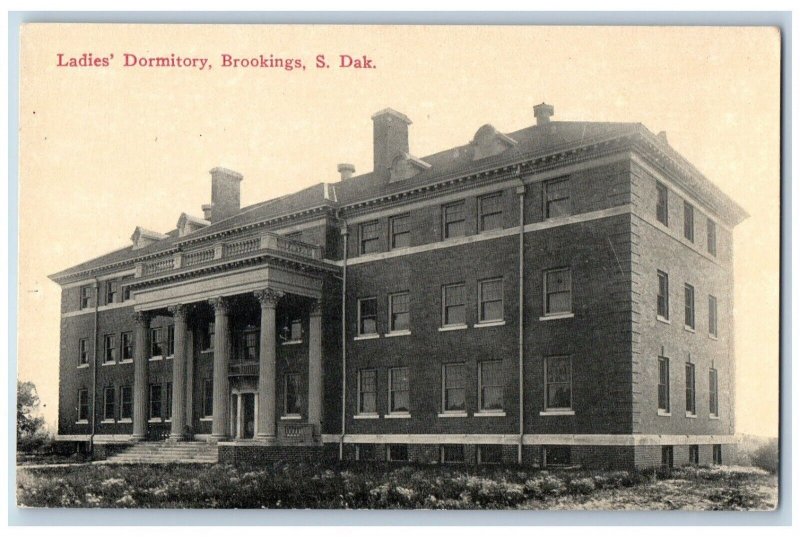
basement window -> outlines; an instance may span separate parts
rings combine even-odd
[[[571,448],[568,446],[547,446],[542,448],[542,467],[546,468],[551,467],[561,467],[571,465]]]

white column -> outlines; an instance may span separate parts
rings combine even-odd
[[[276,308],[283,294],[272,289],[265,289],[255,293],[261,305],[258,396],[257,438],[266,442],[274,442],[276,437]]]
[[[187,320],[188,310],[185,305],[175,305],[168,308],[173,317],[174,327],[174,356],[172,366],[173,383],[172,406],[171,413],[172,419],[171,423],[170,440],[185,440],[185,425],[186,413],[185,409],[186,361]]]
[[[322,349],[321,322],[322,314],[320,301],[314,301],[310,309],[309,330],[309,364],[308,387],[309,392],[308,397],[308,422],[313,425],[315,435],[321,434],[322,392]]]
[[[213,363],[213,402],[212,439],[219,440],[225,439],[228,435],[229,395],[228,379],[229,357],[229,303],[225,298],[216,298],[209,301],[215,312],[214,356]]]
[[[132,440],[136,441],[145,440],[147,433],[148,380],[148,367],[150,336],[150,314],[146,312],[134,312],[135,332],[134,379],[133,431]]]

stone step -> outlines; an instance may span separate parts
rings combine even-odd
[[[178,443],[156,442],[142,442],[130,446],[123,450],[108,457],[106,462],[112,464],[131,464],[192,463],[211,464],[218,462],[218,449],[216,445],[205,442],[182,442]]]

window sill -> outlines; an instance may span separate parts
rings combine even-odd
[[[285,415],[280,417],[280,420],[299,420],[302,418],[301,415],[297,415],[294,414],[290,415]]]
[[[407,419],[411,418],[411,414],[409,413],[389,413],[391,414],[386,414],[385,413],[384,418],[391,419]]]
[[[659,416],[666,417],[671,417],[671,412],[666,411],[662,410],[659,410],[657,415]]]
[[[104,419],[99,423],[104,424],[112,424],[117,422],[113,419]]]
[[[719,415],[715,415],[711,414],[713,415],[709,415],[709,419],[715,420],[719,420],[720,418],[720,416]]]
[[[286,341],[281,343],[282,347],[283,346],[299,345],[303,343],[303,340],[289,340],[291,341]]]
[[[667,318],[665,318],[659,315],[658,314],[656,318],[657,320],[658,321],[667,324],[671,324],[671,321]]]
[[[166,423],[170,423],[172,422],[171,418],[167,418],[169,419],[165,419],[164,422]]]
[[[214,351],[214,349],[204,349],[199,352],[202,354],[206,354],[213,353]]]
[[[539,413],[540,416],[574,416],[576,411],[572,410],[546,410]]]
[[[378,419],[381,417],[376,413],[365,414],[367,413],[363,414],[357,414],[353,416],[353,419],[359,420],[362,419]]]
[[[696,331],[695,329],[689,326],[685,325],[684,326],[684,330],[688,332],[695,333]]]
[[[148,361],[159,361],[163,359],[163,357],[161,356],[151,356]]]
[[[464,324],[460,324],[456,325],[446,325],[438,328],[438,332],[443,332],[459,330],[463,330],[468,328],[468,325]]]
[[[377,339],[380,337],[380,334],[376,333],[372,334],[366,334],[360,335],[353,337],[354,341]]]
[[[505,411],[482,411],[473,413],[473,417],[505,417],[506,415]]]
[[[718,336],[717,336],[710,334],[708,335],[709,339],[716,341],[718,340]]]
[[[123,424],[132,423],[132,419],[130,418],[122,418],[117,422]]]
[[[204,422],[209,422],[213,421],[213,417],[211,416],[204,416],[206,417],[201,417],[199,421]]]
[[[79,369],[88,368],[89,366],[89,364],[87,363],[85,364],[80,364],[76,367]]]
[[[696,419],[697,417],[696,413],[686,412],[685,415],[686,418]]]
[[[166,360],[170,360],[174,359],[174,355],[170,355],[165,357]]]
[[[489,327],[502,326],[506,324],[506,320],[498,320],[494,321],[490,321],[480,322],[473,325],[474,328],[484,328]]]
[[[108,361],[110,362],[104,362],[103,361],[102,366],[111,366],[116,365],[116,362],[112,361]]]
[[[397,330],[399,331],[395,331],[387,333],[384,337],[388,337],[386,338],[393,337],[406,336],[411,335],[411,331],[409,330]]]
[[[544,321],[564,319],[573,318],[575,313],[570,312],[568,313],[562,313],[546,315],[539,317],[539,321]]]
[[[135,361],[132,359],[126,359],[118,362],[120,364],[131,364]]]
[[[464,418],[468,417],[468,413],[464,412],[444,412],[438,414],[439,419],[440,418]]]
[[[88,420],[78,420],[74,423],[81,425],[88,425]]]
[[[160,418],[149,418],[148,421],[148,423],[162,423],[163,420]]]

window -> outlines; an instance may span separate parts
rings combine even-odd
[[[503,320],[503,283],[502,279],[493,279],[479,282],[479,323]]]
[[[465,285],[462,283],[449,285],[443,287],[442,310],[442,326],[451,326],[466,325]]]
[[[658,410],[661,412],[669,413],[670,409],[669,378],[669,359],[665,357],[659,357],[658,361],[659,365],[658,397]]]
[[[398,367],[389,369],[389,413],[409,413],[409,368],[405,367]]]
[[[387,447],[387,457],[388,461],[409,461],[408,452],[408,446],[405,444],[389,444]]]
[[[106,282],[105,287],[105,304],[112,304],[117,302],[117,298],[119,294],[119,282],[115,280],[111,280]]]
[[[689,463],[693,465],[699,465],[699,445],[689,445]]]
[[[372,461],[376,460],[377,453],[375,444],[355,444],[355,456],[356,460],[361,461]]]
[[[545,271],[544,276],[544,287],[545,315],[553,315],[571,312],[571,270],[568,268],[558,269]]]
[[[92,286],[84,286],[80,288],[80,309],[86,309],[92,306]]]
[[[160,419],[162,415],[162,388],[160,384],[149,384],[149,419]]]
[[[122,386],[120,389],[120,420],[131,420],[133,412],[133,391],[131,386]]]
[[[713,464],[718,465],[722,465],[722,449],[720,444],[712,444],[712,450]]]
[[[240,344],[239,359],[243,361],[257,361],[259,358],[259,333],[254,330],[248,330],[240,334]]]
[[[203,417],[209,418],[213,416],[213,379],[209,378],[204,379],[203,390]]]
[[[358,300],[358,316],[359,320],[358,333],[360,335],[377,334],[377,298],[365,298]]]
[[[410,327],[409,296],[408,292],[389,294],[389,301],[390,323],[389,332],[395,332],[408,331]]]
[[[358,385],[358,414],[377,414],[377,372],[373,369],[359,370]]]
[[[542,467],[563,466],[568,466],[571,462],[571,448],[568,446],[547,446],[543,448],[542,459]]]
[[[656,212],[657,220],[667,227],[668,225],[668,190],[662,183],[656,183],[657,193],[657,201]]]
[[[441,459],[443,463],[462,463],[465,461],[464,446],[459,444],[448,444],[441,446]]]
[[[478,199],[479,227],[479,232],[488,231],[494,229],[501,229],[503,226],[502,201],[502,193],[499,192],[491,195],[484,196]]]
[[[664,468],[669,468],[669,469],[673,468],[673,446],[662,446],[662,455],[661,466]]]
[[[718,377],[716,369],[712,368],[709,372],[709,409],[710,415],[715,417],[719,415],[718,398]]]
[[[360,225],[360,254],[366,254],[380,251],[380,221],[367,222]]]
[[[716,256],[717,252],[716,227],[715,222],[710,219],[707,219],[707,249],[710,254]]]
[[[717,303],[717,298],[709,294],[708,299],[708,330],[710,335],[714,337],[718,337],[718,326]]]
[[[502,446],[496,444],[478,445],[478,464],[502,464]]]
[[[104,387],[103,398],[103,420],[109,421],[107,420],[113,421],[115,418],[115,390],[114,386]]]
[[[89,355],[88,344],[89,340],[87,338],[83,338],[79,340],[79,365],[88,365],[89,361]]]
[[[684,236],[688,241],[694,242],[694,207],[688,202],[684,201]]]
[[[443,238],[445,239],[464,236],[466,233],[465,220],[464,201],[460,201],[443,207]]]
[[[503,407],[504,389],[502,362],[498,361],[489,361],[479,362],[478,366],[479,372],[479,411],[502,411]]]
[[[162,340],[162,328],[151,328],[151,356],[152,358],[164,356],[165,349],[164,344]]]
[[[129,286],[123,286],[122,291],[123,301],[126,301],[131,300],[131,290]]]
[[[667,320],[669,319],[669,284],[668,275],[662,271],[658,271],[658,284],[657,307],[657,316]]]
[[[167,328],[167,356],[174,356],[174,325],[169,325]]]
[[[132,361],[134,358],[134,347],[133,332],[123,332],[121,335],[121,361]]]
[[[570,202],[570,186],[568,177],[544,182],[545,215],[545,219],[571,215]]]
[[[299,375],[295,373],[285,374],[284,416],[295,416],[301,414],[301,404],[300,381]]]
[[[78,415],[78,422],[88,422],[89,414],[89,410],[88,389],[80,389],[78,392],[78,403],[77,407]]]
[[[211,321],[206,325],[206,329],[204,335],[204,339],[203,346],[205,351],[211,351],[214,349],[215,329],[215,322]]]
[[[116,355],[117,351],[115,341],[115,336],[112,334],[106,334],[104,337],[104,363],[112,363],[116,362]]]
[[[292,319],[289,323],[289,341],[296,342],[302,341],[303,332],[301,319]]]
[[[167,421],[171,420],[172,416],[172,383],[168,381],[165,385],[166,391],[166,395],[164,412],[164,416]]]
[[[549,356],[545,358],[545,406],[546,410],[563,410],[572,408],[571,377],[572,372],[571,367],[571,357],[567,356]]]
[[[696,409],[695,378],[695,366],[691,363],[687,363],[685,369],[686,411],[687,415],[696,415]]]
[[[410,237],[411,239],[410,224],[411,219],[408,214],[393,217],[389,219],[390,227],[390,248],[392,249],[405,248],[410,246]]]
[[[694,291],[694,287],[688,284],[685,284],[685,326],[686,326],[694,330],[695,326],[695,310]]]
[[[451,363],[443,365],[443,383],[442,406],[443,412],[462,412],[466,410],[465,395],[466,390],[465,383],[465,363]]]

